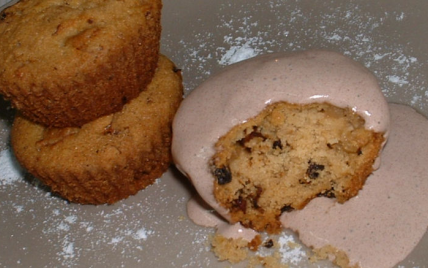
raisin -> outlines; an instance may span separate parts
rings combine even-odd
[[[246,213],[246,208],[247,208],[246,204],[247,204],[246,200],[244,199],[240,196],[239,198],[234,200],[232,203],[233,207],[239,210],[243,211],[243,213]]]
[[[294,208],[290,205],[286,205],[281,208],[281,213],[286,212],[290,212],[294,210]]]
[[[232,178],[230,170],[226,167],[221,167],[223,168],[216,168],[214,171],[214,175],[217,179],[219,185],[223,185],[231,182]]]
[[[317,171],[321,171],[325,169],[324,165],[320,165],[315,163],[312,163],[311,161],[307,162],[310,164],[306,172],[306,173],[310,179],[317,179],[319,176],[319,172]]]
[[[264,243],[264,247],[269,248],[270,248],[274,246],[274,243],[272,239],[270,239]]]
[[[252,204],[255,209],[257,209],[261,207],[258,204],[258,200],[260,197],[263,191],[261,187],[255,186],[256,187],[256,191],[255,196],[253,195],[250,196],[252,200]]]
[[[282,150],[283,148],[281,141],[282,140],[276,140],[278,141],[274,141],[273,144],[273,149],[274,149],[278,148]]]
[[[334,192],[332,191],[334,191],[333,187],[332,189],[324,191],[324,192],[318,194],[317,196],[319,197],[323,196],[329,198],[334,198],[336,197]]]
[[[253,130],[250,134],[246,135],[243,139],[239,140],[238,142],[240,145],[245,147],[247,142],[251,141],[254,138],[262,138],[262,139],[264,142],[267,138],[263,136],[264,135],[260,132],[258,130],[256,126],[255,127],[254,125]]]
[[[8,13],[4,12],[0,14],[0,20],[5,20],[7,16],[7,14]]]

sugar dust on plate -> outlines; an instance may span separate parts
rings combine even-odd
[[[23,178],[25,173],[23,169],[17,162],[11,150],[10,149],[6,149],[0,152],[0,186],[9,185],[13,184],[14,182]]]

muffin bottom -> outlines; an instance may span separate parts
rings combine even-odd
[[[119,112],[99,118],[79,128],[48,128],[30,121],[18,113],[14,121],[11,136],[13,149],[18,160],[29,172],[39,179],[62,197],[72,202],[84,204],[111,204],[134,194],[151,184],[166,171],[171,162],[170,146],[171,142],[171,125],[173,117],[182,99],[183,90],[181,75],[172,62],[162,55],[158,63],[158,68],[152,81],[144,92],[129,103]]]

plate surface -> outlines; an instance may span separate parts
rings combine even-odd
[[[420,0],[343,1],[339,0],[326,1],[240,0],[226,1],[164,0],[163,18],[162,53],[170,57],[183,72],[186,94],[208,77],[227,65],[242,59],[269,52],[292,51],[314,48],[323,48],[339,51],[364,64],[378,77],[384,93],[389,101],[410,105],[422,113],[428,115],[427,77],[428,73],[428,45],[425,38],[428,28],[428,1]],[[194,225],[186,216],[186,203],[194,191],[186,179],[173,167],[153,185],[134,196],[110,206],[84,206],[68,203],[52,195],[33,178],[22,171],[14,160],[9,148],[9,130],[12,122],[13,112],[5,101],[0,102],[0,267],[9,267],[229,267],[228,263],[218,262],[210,250],[207,240],[214,230]],[[426,234],[414,251],[396,267],[428,267],[428,235]],[[291,263],[290,267],[335,267],[327,262],[322,262],[312,265],[305,260],[305,248],[292,251],[284,242],[283,259]],[[290,232],[286,231],[280,235],[281,242],[296,238]],[[0,5],[6,4],[5,0],[0,0]],[[244,263],[235,267],[246,267]]]

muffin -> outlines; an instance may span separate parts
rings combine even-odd
[[[229,211],[232,220],[257,230],[280,230],[279,217],[281,213],[302,208],[312,199],[321,195],[336,199],[340,202],[344,202],[357,194],[372,171],[374,162],[384,141],[384,135],[364,128],[364,119],[349,108],[340,108],[327,103],[316,103],[303,105],[279,102],[270,105],[255,117],[235,127],[218,140],[215,147],[216,153],[211,160],[211,171],[214,176],[214,195],[217,201]]]
[[[161,29],[160,21],[162,4],[160,0],[129,0],[119,1],[109,0],[105,1],[97,0],[90,1],[74,0],[70,1],[60,0],[23,0],[0,12],[0,93],[27,118],[37,123],[51,127],[61,127],[80,126],[99,117],[119,111],[126,103],[139,95],[146,87],[153,77],[159,54],[159,44]]]
[[[102,117],[80,127],[56,128],[48,128],[33,122],[18,114],[13,124],[11,135],[12,145],[18,161],[32,174],[50,187],[53,192],[72,202],[84,204],[110,204],[134,194],[151,184],[167,170],[171,161],[170,147],[171,143],[171,124],[175,113],[181,101],[183,92],[180,72],[166,57],[161,56],[153,80],[143,92],[129,103],[119,112]]]
[[[231,223],[239,223],[254,230],[275,233],[281,229],[280,215],[294,209],[302,209],[311,199],[321,196],[336,198],[338,202],[343,202],[356,195],[363,186],[366,179],[379,164],[379,154],[387,139],[389,131],[389,108],[375,77],[365,68],[347,57],[335,52],[314,50],[294,53],[277,53],[260,56],[229,66],[203,83],[186,97],[179,109],[173,123],[174,134],[172,152],[176,166],[191,180],[201,197],[221,215]]]

